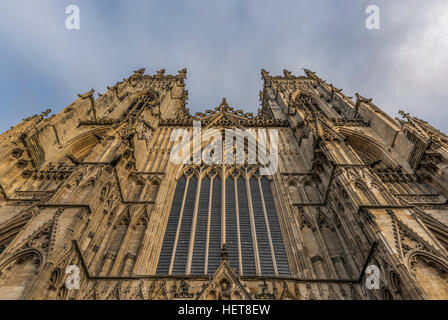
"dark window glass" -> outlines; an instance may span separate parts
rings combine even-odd
[[[193,256],[191,270],[191,274],[204,274],[204,270],[206,242],[208,219],[209,198],[210,190],[210,179],[207,177],[201,181],[201,187],[198,212],[196,226],[194,246]]]
[[[265,178],[261,178],[261,182],[265,204],[268,218],[271,237],[273,243],[276,261],[278,273],[280,275],[290,275],[290,270],[282,236],[277,214],[275,209],[275,205],[269,181]]]
[[[177,245],[174,262],[173,269],[173,274],[185,274],[191,232],[192,222],[195,200],[197,189],[197,177],[192,177],[189,182],[184,207]]]
[[[314,103],[312,104],[315,110],[319,112],[323,112],[322,111],[318,104],[316,103]]]
[[[214,178],[212,187],[210,178],[204,178],[201,185],[194,241],[191,274],[204,274],[204,269],[206,249],[210,193],[211,191],[211,203],[208,263],[207,274],[212,275],[221,263],[221,238],[222,188],[225,187],[226,215],[226,242],[228,250],[230,267],[239,273],[238,242],[235,189],[235,181],[229,177],[223,186],[221,178]],[[260,179],[269,227],[266,226],[266,219],[263,209],[263,200],[260,193],[260,187],[258,179],[252,177],[249,181],[252,198],[255,228],[262,275],[274,275],[274,269],[268,235],[268,229],[271,237],[279,275],[290,275],[290,270],[279,222],[269,181],[265,178]],[[253,239],[246,185],[246,180],[241,177],[237,179],[237,190],[242,262],[243,275],[256,275],[255,259]],[[173,267],[173,274],[185,274],[187,261],[198,179],[194,177],[189,181]],[[183,176],[177,184],[157,269],[157,274],[167,274],[169,270],[185,187],[186,180]]]
[[[242,254],[243,274],[246,275],[256,275],[255,260],[254,255],[252,235],[251,228],[249,211],[247,194],[246,183],[243,178],[237,178],[238,200],[239,211],[240,233]]]
[[[221,251],[221,196],[222,185],[220,177],[213,180],[212,202],[211,215],[211,223],[209,245],[208,268],[208,274],[212,275],[218,267],[220,263],[221,259],[220,255]]]
[[[176,234],[180,212],[182,204],[185,187],[186,179],[182,176],[179,180],[177,184],[173,201],[171,209],[170,214],[165,232],[164,239],[156,273],[159,274],[168,274],[170,262]]]
[[[274,269],[271,254],[269,241],[267,232],[265,219],[264,217],[263,206],[257,178],[250,178],[250,187],[251,191],[255,225],[258,245],[259,256],[261,268],[261,273],[264,275],[274,275]]]
[[[236,214],[235,191],[235,184],[233,179],[230,178],[226,180],[226,192],[225,196],[226,200],[226,243],[228,251],[228,257],[231,268],[234,269],[237,274],[239,273],[238,252],[237,226],[236,219]]]

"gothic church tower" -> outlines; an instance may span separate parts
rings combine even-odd
[[[26,119],[0,136],[0,299],[444,299],[448,299],[448,137],[424,121],[400,111],[402,119],[393,119],[368,99],[356,94],[355,101],[307,69],[304,76],[295,76],[285,69],[283,76],[272,76],[262,69],[263,89],[260,93],[261,108],[257,115],[233,109],[225,100],[214,109],[192,115],[186,107],[188,92],[185,88],[186,69],[175,75],[165,75],[164,69],[147,76],[142,68],[95,99],[94,89],[82,95],[58,114],[49,116],[50,110]],[[200,122],[202,131],[213,129],[218,135],[230,129],[247,130],[257,136],[274,131],[278,133],[278,146],[269,134],[270,153],[278,151],[278,169],[270,175],[259,174],[265,161],[237,163],[173,162],[170,155],[176,143],[172,138],[178,128],[193,136],[196,121]],[[369,287],[369,273],[378,274],[378,287]],[[66,278],[79,275],[79,286],[70,286],[75,280]],[[247,140],[243,150],[249,154],[253,147]],[[212,139],[205,139],[200,147],[206,150]],[[229,153],[234,157],[237,150],[233,145]]]

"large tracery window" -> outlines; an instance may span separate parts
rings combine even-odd
[[[189,274],[194,275],[213,274],[220,264],[222,246],[225,242],[228,252],[228,260],[232,269],[238,274],[247,276],[262,275],[283,276],[291,274],[282,235],[269,180],[265,177],[252,176],[248,179],[244,172],[234,171],[223,180],[221,174],[212,169],[207,174],[201,173],[190,173],[181,177],[178,181],[164,237],[156,274]]]

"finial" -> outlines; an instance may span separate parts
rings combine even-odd
[[[134,70],[134,75],[140,76],[144,74],[145,70],[145,68],[140,68],[142,69]]]
[[[92,96],[95,91],[96,90],[92,89],[86,93],[82,94],[78,94],[78,97],[83,98],[83,99]]]
[[[371,102],[372,102],[373,99],[371,98],[366,98],[362,96],[358,93],[355,93],[355,95],[360,102],[367,103],[367,104]]]
[[[226,102],[226,98],[222,98],[222,101],[219,107],[219,109],[221,112],[225,111],[228,107],[227,100]]]
[[[42,114],[40,115],[44,117],[51,113],[51,109],[47,108],[44,112],[40,113]]]
[[[269,76],[269,72],[267,71],[263,68],[261,70],[261,74],[264,79],[268,78]]]
[[[409,113],[404,112],[406,111],[401,110],[400,109],[398,113],[404,118],[408,118],[409,117]]]
[[[228,257],[228,250],[226,245],[225,242],[222,246],[221,251],[221,260],[223,261],[227,261]]]
[[[303,68],[303,69],[305,73],[308,78],[312,78],[312,79],[316,78],[316,76],[315,72],[312,71],[306,68]]]
[[[286,69],[283,69],[283,73],[285,78],[291,78],[293,77],[292,72]]]
[[[164,76],[165,72],[165,71],[164,67],[163,69],[156,71],[156,75],[159,76]]]

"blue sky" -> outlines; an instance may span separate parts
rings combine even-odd
[[[258,93],[262,85],[260,71],[262,67],[274,74],[281,74],[284,67],[299,75],[303,67],[309,68],[350,96],[357,92],[366,97],[372,97],[377,105],[394,116],[402,109],[426,120],[444,131],[448,131],[447,92],[448,72],[448,2],[444,0],[383,0],[379,1],[345,0],[268,1],[254,0],[190,1],[96,0],[0,0],[0,106],[2,113],[0,120],[0,131],[5,131],[23,118],[50,108],[56,113],[77,98],[77,93],[83,93],[93,88],[102,94],[108,85],[112,85],[128,76],[137,68],[144,67],[151,74],[164,67],[171,75],[184,67],[188,70],[187,88],[189,92],[188,106],[193,113],[217,106],[223,96],[234,107],[253,113],[259,108]],[[81,21],[80,30],[66,30],[65,25],[65,7],[74,3],[80,7]],[[381,29],[373,31],[365,28],[365,8],[373,3],[380,8]]]

